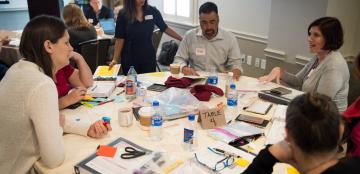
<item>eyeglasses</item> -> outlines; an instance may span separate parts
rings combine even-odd
[[[212,170],[213,171],[217,172],[223,170],[225,168],[230,166],[234,164],[235,158],[234,160],[234,156],[230,155],[225,155],[222,153],[217,152],[211,148],[208,147],[209,150],[214,153],[225,156],[225,157],[217,162],[214,167],[211,167],[205,164],[200,161],[199,160],[195,152],[195,158],[199,164],[200,164]]]

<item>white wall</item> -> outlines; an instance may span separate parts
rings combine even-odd
[[[268,48],[279,51],[283,52],[285,55],[285,61],[290,62],[295,62],[296,55],[310,57],[312,56],[308,53],[307,38],[307,29],[309,24],[314,20],[324,15],[326,11],[327,0],[300,0],[302,1],[294,0],[272,0],[272,5],[271,13],[269,37]]]
[[[217,4],[220,18],[220,26],[234,31],[242,33],[246,33],[262,37],[267,38],[269,30],[270,17],[271,5],[271,0],[209,0],[211,1]],[[209,1],[207,0],[199,0],[199,8],[203,3]],[[198,13],[198,11],[195,12]]]
[[[18,30],[22,29],[29,20],[29,18],[27,6],[27,0],[10,0],[10,4],[1,4],[0,7],[0,21],[1,21],[0,25],[0,29],[14,30]]]
[[[330,16],[334,16],[336,17],[341,21],[345,35],[344,38],[344,44],[340,50],[344,55],[345,56],[354,56],[360,50],[356,50],[356,43],[360,36],[359,27],[358,23],[360,16],[360,1],[358,0],[346,0],[348,1],[340,0],[329,0],[328,3],[328,8],[326,14],[326,15]],[[360,48],[358,45],[357,48]]]

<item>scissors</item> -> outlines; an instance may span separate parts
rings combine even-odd
[[[121,154],[120,158],[121,157],[123,159],[131,159],[136,158],[142,156],[146,154],[146,152],[136,150],[135,148],[131,147],[125,147],[125,153]]]

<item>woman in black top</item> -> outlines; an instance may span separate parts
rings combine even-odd
[[[97,33],[95,29],[86,19],[84,15],[82,10],[77,5],[73,4],[69,4],[64,7],[63,11],[63,15],[64,21],[68,28],[68,32],[70,36],[70,43],[76,52],[80,52],[79,43],[97,38]]]
[[[360,174],[360,157],[344,158],[339,159],[338,147],[344,128],[339,113],[335,104],[329,97],[319,94],[304,94],[295,98],[289,105],[286,114],[286,136],[284,140],[271,146],[267,147],[261,151],[244,173],[247,174],[268,174],[272,173],[274,164],[278,162],[291,164],[302,173],[307,174],[316,174],[320,173],[327,174],[336,174],[340,173],[355,174]]]
[[[155,24],[161,31],[178,40],[182,40],[182,37],[166,25],[159,11],[154,7],[148,5],[147,0],[125,0],[124,8],[119,13],[116,24],[115,40],[115,48],[112,62],[110,64],[110,68],[115,64],[120,62],[124,73],[126,75],[131,65],[134,66],[137,73],[147,73],[156,71],[156,53],[152,43],[152,36]]]

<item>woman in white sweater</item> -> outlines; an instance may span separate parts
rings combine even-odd
[[[93,137],[100,137],[106,134],[112,127],[105,127],[102,121],[98,121],[93,124],[86,123],[76,120],[79,124],[66,120],[63,116],[59,117],[57,90],[52,78],[57,71],[63,67],[69,64],[70,55],[73,55],[73,49],[69,42],[69,35],[63,22],[58,18],[47,16],[40,16],[31,20],[25,27],[23,31],[19,48],[20,52],[24,59],[14,64],[7,72],[0,84],[0,123],[3,123],[0,127],[0,171],[3,173],[28,173],[32,172],[34,163],[38,160],[46,166],[52,168],[59,166],[63,162],[65,154],[62,135],[63,131],[61,125],[66,133],[67,125],[72,132]]]
[[[347,64],[341,53],[337,51],[343,45],[343,30],[340,21],[333,17],[322,17],[311,23],[308,28],[308,43],[310,52],[316,54],[305,66],[304,68],[295,75],[285,72],[281,67],[276,67],[271,71],[269,75],[258,78],[262,82],[268,82],[276,79],[278,84],[280,83],[280,79],[290,86],[301,90],[305,92],[313,93],[317,92],[328,96],[335,102],[340,112],[343,112],[347,107],[347,99],[349,87],[349,80],[350,76]]]

